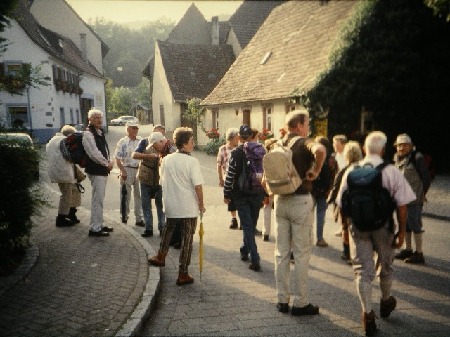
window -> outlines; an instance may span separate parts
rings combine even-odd
[[[219,109],[217,108],[213,108],[212,111],[212,128],[214,128],[218,129],[219,127]]]
[[[21,127],[27,128],[28,124],[27,107],[23,106],[16,106],[14,107],[9,107],[8,110],[9,126],[19,128],[23,128]]]
[[[64,126],[66,122],[65,121],[65,112],[64,107],[60,107],[60,127],[63,127]]]
[[[263,128],[267,129],[272,131],[272,112],[273,106],[263,106]]]
[[[22,64],[20,63],[7,63],[6,66],[6,73],[10,75],[17,76],[19,76],[22,68]]]
[[[74,124],[74,119],[73,108],[70,108],[69,112],[70,116],[70,124],[74,125],[72,124]]]

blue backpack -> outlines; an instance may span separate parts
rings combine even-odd
[[[262,174],[263,174],[262,163],[257,163],[250,158],[246,156],[245,152],[242,146],[238,146],[235,150],[242,151],[243,159],[242,171],[237,181],[238,185],[240,191],[246,194],[260,194],[264,193],[264,189],[261,184]]]
[[[348,175],[347,179],[348,189],[343,193],[342,200],[342,209],[343,215],[351,218],[352,222],[359,230],[364,232],[376,230],[384,226],[388,220],[392,220],[393,211],[396,207],[395,202],[387,189],[382,186],[382,170],[388,165],[385,162],[374,168],[370,163],[363,166],[356,166]]]

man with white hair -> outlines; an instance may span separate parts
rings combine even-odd
[[[109,236],[109,232],[113,232],[113,228],[104,225],[103,220],[103,203],[105,195],[106,185],[108,176],[113,167],[113,161],[110,160],[110,152],[102,128],[103,111],[93,108],[88,113],[88,119],[89,123],[87,128],[84,133],[82,143],[87,155],[87,161],[85,170],[91,183],[92,189],[91,210],[91,214],[89,236],[100,237]]]
[[[121,186],[120,201],[120,207],[122,223],[127,223],[130,210],[129,206],[131,198],[131,193],[133,190],[134,200],[134,212],[136,220],[136,226],[144,227],[145,225],[143,219],[139,182],[136,177],[138,171],[139,161],[132,158],[132,154],[138,145],[142,137],[137,135],[139,130],[139,125],[135,122],[126,122],[126,129],[127,135],[119,140],[116,146],[115,155],[116,163],[120,171],[120,182]]]
[[[76,185],[77,180],[75,174],[76,169],[75,164],[64,158],[60,148],[61,141],[62,141],[68,136],[76,132],[76,129],[72,126],[66,125],[62,127],[61,132],[56,133],[50,140],[46,147],[46,151],[48,159],[48,173],[50,178],[53,183],[57,183],[61,193],[58,209],[58,214],[56,220],[56,227],[64,227],[71,226],[80,222],[76,216],[76,207],[80,206],[81,202],[81,194]]]
[[[362,231],[348,218],[350,237],[350,252],[355,273],[356,285],[362,308],[362,323],[366,336],[371,336],[375,334],[377,329],[375,321],[376,316],[372,308],[372,281],[378,274],[381,292],[380,309],[381,318],[387,318],[396,307],[397,300],[391,295],[392,281],[392,265],[396,248],[400,248],[404,242],[407,216],[407,204],[415,199],[414,193],[402,173],[394,165],[386,165],[381,172],[381,184],[389,193],[395,202],[398,224],[398,232],[394,234],[393,222],[390,218],[381,228],[369,231]],[[365,157],[357,165],[362,167],[367,164],[376,167],[383,163],[383,158],[387,137],[383,132],[374,131],[367,136],[364,143]],[[355,169],[355,164],[347,169],[342,179],[341,187],[338,193],[336,201],[338,206],[342,209],[342,195],[348,188],[347,178],[349,173]],[[374,250],[378,254],[374,262]]]

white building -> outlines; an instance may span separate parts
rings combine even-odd
[[[4,91],[0,92],[0,124],[6,127],[11,127],[19,125],[25,127],[38,142],[45,143],[65,124],[79,124],[86,123],[87,118],[86,113],[92,106],[105,111],[105,94],[104,87],[105,79],[102,74],[102,68],[98,56],[101,52],[92,57],[97,62],[100,69],[95,68],[86,55],[86,51],[90,49],[87,42],[83,51],[69,38],[46,28],[37,21],[30,11],[26,0],[20,0],[11,16],[11,27],[6,29],[2,36],[10,41],[8,48],[0,57],[0,76],[12,76],[26,64],[40,68],[40,76],[47,81],[48,86],[29,87],[25,86],[22,91],[22,95],[12,95]],[[73,29],[81,19],[77,15],[68,16],[65,24]],[[101,44],[92,44],[96,49],[107,48]],[[59,3],[67,5],[63,0],[50,2]],[[89,35],[81,30],[80,37]],[[35,4],[41,1],[50,5],[46,0],[38,0]],[[51,6],[53,15],[58,16]]]

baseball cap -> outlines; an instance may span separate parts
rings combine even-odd
[[[138,127],[139,125],[137,122],[129,121],[126,123],[126,127]]]
[[[396,146],[400,144],[409,144],[413,145],[412,141],[409,135],[405,133],[403,134],[398,135],[396,140],[394,144],[394,146]]]
[[[239,130],[239,135],[244,138],[248,138],[248,137],[252,136],[252,130],[249,125],[242,125]]]
[[[157,142],[162,140],[166,140],[165,136],[162,133],[158,132],[152,132],[148,138],[149,145],[152,145]]]

